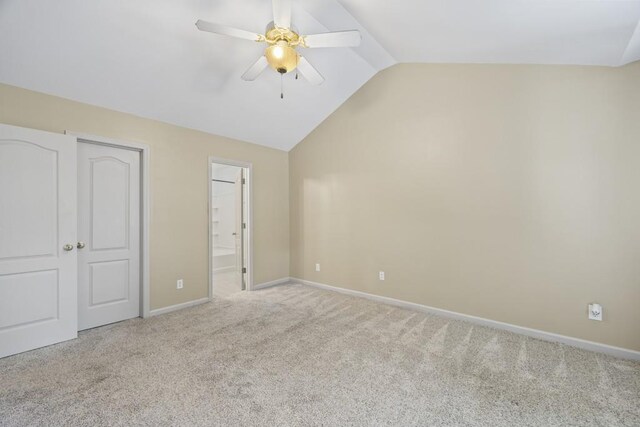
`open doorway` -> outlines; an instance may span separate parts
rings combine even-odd
[[[250,222],[249,207],[250,199],[249,195],[250,165],[232,161],[217,159],[210,159],[210,209],[210,297],[226,297],[250,288]]]

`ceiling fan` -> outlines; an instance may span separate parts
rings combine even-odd
[[[361,43],[361,36],[359,30],[351,30],[308,35],[300,35],[291,24],[291,0],[272,0],[274,21],[268,24],[264,35],[201,20],[197,21],[196,25],[199,30],[268,44],[264,53],[242,76],[242,80],[253,81],[269,66],[282,75],[297,69],[312,85],[320,85],[324,80],[320,73],[302,56],[298,53],[297,48],[355,47]]]

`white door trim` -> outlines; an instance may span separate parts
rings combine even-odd
[[[150,297],[149,280],[150,276],[149,269],[149,236],[150,214],[150,183],[149,176],[150,154],[150,147],[146,144],[126,141],[70,131],[65,131],[66,135],[74,136],[79,142],[110,146],[121,148],[130,149],[140,152],[141,158],[141,228],[141,290],[140,309],[141,317],[145,318],[150,316]]]
[[[247,284],[246,291],[253,291],[253,214],[252,201],[253,197],[252,182],[253,175],[252,170],[252,163],[235,160],[209,156],[207,177],[208,181],[208,229],[209,247],[208,262],[209,286],[208,295],[209,299],[213,299],[213,245],[212,230],[213,212],[211,208],[212,202],[212,163],[223,164],[231,166],[241,167],[246,169],[247,208],[247,229],[246,229],[248,245],[247,252]]]

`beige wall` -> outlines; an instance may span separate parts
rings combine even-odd
[[[454,65],[398,65],[377,75],[290,153],[224,138],[0,84],[0,123],[58,132],[69,130],[146,143],[151,146],[151,304],[158,308],[203,297],[207,295],[207,156],[250,161],[254,166],[255,283],[260,283],[289,275],[608,344],[640,350],[640,225],[640,63],[617,69],[589,67]],[[603,303],[606,320],[600,323],[586,320],[586,303],[593,301]],[[175,279],[185,278],[185,290],[175,290]],[[376,279],[379,269],[387,273],[384,283]],[[321,262],[322,272],[314,272],[314,263]]]
[[[593,67],[400,64],[377,75],[290,153],[291,245],[291,272],[292,276],[640,351],[640,63],[617,69]],[[604,322],[587,321],[586,305],[594,300],[604,305]],[[386,271],[386,282],[378,281],[378,270]],[[314,272],[315,262],[321,263],[321,272]]]
[[[150,181],[151,194],[150,265],[151,309],[158,308],[205,297],[208,291],[208,155],[251,162],[253,166],[254,188],[254,282],[259,283],[286,277],[289,273],[288,176],[288,156],[286,152],[237,141],[105,109],[0,84],[0,123],[61,133],[68,130],[145,143],[151,147]],[[181,277],[185,280],[184,290],[176,290],[175,281]]]

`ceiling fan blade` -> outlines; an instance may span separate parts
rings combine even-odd
[[[291,0],[272,0],[272,6],[273,10],[274,22],[275,26],[281,28],[290,28],[291,24],[291,13],[292,5]]]
[[[254,41],[262,41],[264,37],[259,34],[219,24],[201,20],[198,20],[196,23],[197,28],[202,31],[210,32],[216,34],[223,35]]]
[[[324,79],[322,76],[304,57],[300,56],[297,67],[298,70],[307,81],[313,85],[319,85],[323,83]]]
[[[253,81],[267,68],[268,64],[267,60],[265,56],[261,56],[241,77],[244,81]]]
[[[340,47],[354,47],[360,45],[362,37],[358,30],[350,30],[348,31],[344,31],[324,33],[308,35],[304,36],[304,42],[306,47],[313,48]]]

